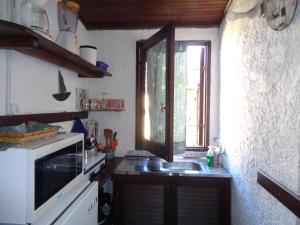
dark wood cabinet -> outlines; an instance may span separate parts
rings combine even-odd
[[[230,178],[202,177],[159,176],[149,175],[113,175],[114,189],[114,224],[117,225],[192,225],[230,225]]]

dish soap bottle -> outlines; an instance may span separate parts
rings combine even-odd
[[[213,168],[214,168],[214,154],[213,150],[209,148],[208,152],[207,153],[207,161],[208,167]]]

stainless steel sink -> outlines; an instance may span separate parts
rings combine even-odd
[[[180,173],[184,174],[193,173],[197,173],[201,172],[201,165],[195,162],[168,162],[164,160],[159,158],[154,158],[156,159],[143,159],[139,160],[135,167],[135,168],[137,172],[150,173]]]
[[[198,163],[192,162],[164,162],[163,164],[163,168],[168,170],[177,171],[201,171],[201,167]]]

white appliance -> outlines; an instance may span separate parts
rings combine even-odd
[[[91,183],[83,176],[83,135],[66,133],[49,138],[34,141],[0,152],[0,177],[1,181],[0,190],[0,224],[25,224],[42,225],[53,224],[54,221],[61,222],[60,224],[69,224],[66,222],[74,220],[73,216],[78,208],[86,208],[85,220],[92,221],[89,225],[97,225],[97,203],[97,194],[95,190],[98,183]],[[93,208],[89,207],[92,203]]]
[[[80,7],[78,3],[72,1],[66,0],[62,0],[57,2],[58,11],[59,33],[56,40],[56,43],[62,47],[63,47],[73,53],[79,55],[79,45],[78,40],[76,34],[77,27]]]
[[[92,183],[78,198],[68,209],[54,224],[55,225],[97,225],[98,215],[98,183],[96,182],[92,182]]]

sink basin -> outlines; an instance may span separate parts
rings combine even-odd
[[[192,173],[199,173],[201,170],[201,165],[195,162],[166,162],[165,160],[155,158],[157,159],[145,159],[141,160],[137,163],[135,167],[136,171],[140,172],[157,173],[181,173],[185,174]]]
[[[201,171],[201,167],[198,163],[192,162],[164,162],[163,164],[163,168],[167,170],[178,171]]]

